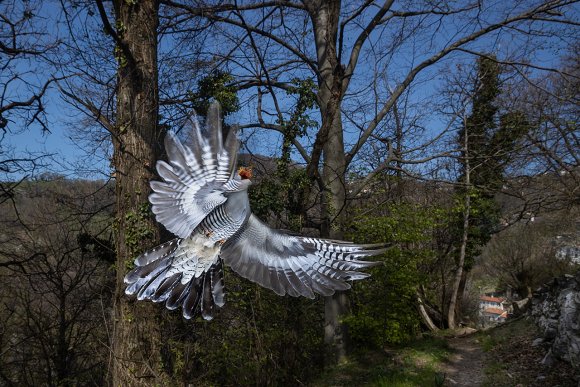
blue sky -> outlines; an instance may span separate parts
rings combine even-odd
[[[15,123],[16,134],[12,134],[4,139],[4,144],[11,146],[18,152],[48,153],[55,155],[50,171],[61,173],[75,177],[92,178],[101,178],[106,177],[109,171],[109,162],[104,154],[88,154],[71,139],[70,128],[78,125],[79,115],[73,108],[61,99],[57,90],[53,87],[48,93],[45,100],[45,105],[51,133],[42,133],[38,126],[33,126],[27,130],[19,130],[20,122]],[[413,102],[424,104],[440,85],[441,79],[436,77],[436,73],[432,73],[419,80],[423,82],[420,88],[416,89],[413,95]],[[254,151],[269,154],[273,153],[280,148],[280,140],[278,135],[265,135],[261,134],[250,138],[249,144]],[[543,61],[542,65],[550,65],[559,59],[550,52],[550,46],[539,52],[538,59]],[[446,123],[440,118],[435,116],[425,119],[424,125],[436,132]],[[46,14],[49,20],[56,13],[55,3],[47,2],[40,11]],[[232,118],[243,122],[248,118],[243,110]],[[48,23],[46,28],[51,29],[58,35],[63,33],[55,30],[56,26]],[[397,59],[401,65],[408,59],[403,55]],[[27,68],[34,67],[34,63],[25,62],[21,65]],[[499,51],[507,49],[504,45],[499,44],[494,47]],[[446,26],[452,34],[454,26]],[[95,173],[88,172],[89,168],[100,172]],[[482,40],[482,44],[489,44],[489,41]],[[516,41],[510,44],[520,44]]]
[[[53,89],[47,93],[44,104],[50,132],[44,132],[40,126],[33,124],[29,129],[23,129],[22,120],[12,124],[16,133],[6,137],[4,142],[9,148],[13,147],[16,154],[26,158],[26,154],[41,155],[51,155],[43,161],[49,167],[38,169],[38,174],[47,171],[62,174],[66,176],[93,179],[103,179],[109,172],[109,164],[107,160],[103,160],[101,155],[90,155],[70,138],[69,126],[78,125],[78,121],[70,115],[76,113],[72,107],[62,100],[57,90]],[[23,175],[19,173],[12,177],[19,180]],[[87,170],[90,169],[103,171],[100,173],[95,173]]]

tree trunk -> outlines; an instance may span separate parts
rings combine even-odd
[[[452,290],[449,302],[448,313],[448,325],[449,329],[456,329],[456,324],[455,318],[456,316],[456,307],[459,290],[463,272],[463,267],[465,262],[466,250],[468,238],[469,217],[470,199],[470,195],[466,193],[464,201],[465,206],[464,210],[463,227],[462,239],[461,241],[459,258],[452,288]]]
[[[343,95],[344,72],[338,58],[336,45],[341,2],[333,0],[324,0],[309,3],[309,13],[312,19],[317,52],[317,61],[319,65],[318,82],[318,102],[321,113],[321,126],[314,145],[312,161],[309,169],[309,173],[318,173],[320,155],[324,154],[324,164],[322,170],[323,191],[321,201],[321,236],[342,239],[344,207],[346,202],[346,189],[345,182],[346,158],[344,147],[340,106]],[[347,333],[344,326],[339,319],[349,311],[348,296],[343,292],[338,292],[331,296],[325,298],[325,325],[324,330],[325,342],[329,350],[326,358],[327,364],[346,361],[347,345]]]
[[[443,329],[444,325],[444,315],[442,311],[438,310],[436,306],[431,304],[427,299],[424,286],[420,285],[416,292],[417,297],[417,301],[420,308],[419,312],[426,326],[428,326],[430,330],[436,330]],[[425,316],[422,314],[425,313]]]
[[[67,312],[66,307],[66,295],[62,291],[59,295],[59,305],[58,314],[59,318],[58,327],[57,346],[56,350],[57,354],[55,363],[57,384],[60,386],[70,385],[71,381],[67,380],[69,375],[70,359],[69,346],[67,340],[67,329],[68,323],[66,317]]]
[[[431,331],[437,331],[439,330],[431,318],[426,309],[419,291],[417,291],[416,294],[417,309],[422,320],[426,327]]]
[[[324,224],[328,225],[328,231],[323,233],[323,237],[330,237],[334,239],[343,239],[343,221],[344,207],[346,203],[345,196],[345,184],[344,180],[345,168],[344,152],[337,152],[336,149],[343,149],[342,138],[342,125],[338,117],[333,125],[339,132],[329,138],[324,148],[325,161],[323,171],[323,178],[326,190],[323,200],[323,214]],[[348,341],[348,336],[345,325],[341,323],[341,317],[350,312],[349,300],[346,292],[337,292],[332,296],[325,298],[325,342],[330,351],[327,362],[332,363],[341,363],[346,361]],[[337,107],[335,114],[340,118],[340,111]]]
[[[469,271],[465,269],[465,266],[462,272],[462,275],[458,291],[456,303],[456,316],[460,316],[463,305],[463,301],[465,293],[465,290],[467,282]]]
[[[114,151],[113,160],[116,182],[116,263],[117,271],[114,301],[112,378],[114,386],[155,385],[166,385],[169,379],[164,370],[161,357],[162,335],[161,310],[155,304],[130,300],[124,294],[123,278],[138,254],[159,242],[159,229],[150,212],[148,200],[149,182],[155,175],[154,166],[161,153],[161,145],[164,134],[158,123],[157,35],[158,19],[158,3],[154,0],[125,1],[119,0],[114,2],[116,22],[116,47],[115,52],[118,62],[117,118],[113,140]]]
[[[471,182],[470,178],[469,145],[469,133],[466,126],[464,136],[464,155],[465,177],[464,175],[465,188],[463,208],[463,220],[462,237],[460,247],[459,259],[457,265],[457,269],[455,274],[447,312],[448,328],[451,329],[456,329],[456,323],[455,319],[456,315],[456,306],[460,287],[463,274],[467,247],[471,205],[470,188]]]

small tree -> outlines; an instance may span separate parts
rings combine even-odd
[[[474,264],[475,257],[479,255],[482,246],[488,242],[494,232],[498,231],[500,219],[500,209],[494,197],[501,188],[504,181],[504,173],[508,165],[515,143],[525,135],[529,128],[521,113],[513,112],[499,116],[498,98],[501,92],[500,78],[501,66],[494,57],[484,56],[477,61],[477,76],[473,86],[472,109],[460,130],[458,142],[461,148],[459,182],[461,186],[457,190],[460,219],[457,226],[457,241],[458,249],[457,268],[455,272],[447,313],[448,326],[454,329],[456,324],[455,317],[458,310],[458,305],[463,296],[467,273]]]
[[[494,236],[484,250],[482,256],[482,264],[485,271],[490,277],[496,280],[499,289],[512,288],[520,298],[531,297],[532,290],[555,277],[567,272],[572,269],[571,262],[557,256],[557,251],[559,247],[557,243],[557,237],[562,234],[574,229],[574,225],[561,220],[567,216],[556,213],[531,222],[517,224]]]

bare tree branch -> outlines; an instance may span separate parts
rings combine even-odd
[[[501,21],[501,22],[492,24],[456,41],[444,49],[414,67],[399,84],[395,89],[391,96],[385,103],[380,111],[371,121],[357,142],[347,153],[347,163],[350,163],[378,125],[392,108],[400,96],[410,85],[420,72],[436,63],[451,53],[460,49],[464,45],[492,32],[521,21],[532,19],[535,15],[544,13],[560,7],[571,2],[551,1],[538,7]]]

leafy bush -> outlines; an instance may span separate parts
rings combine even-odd
[[[382,256],[384,265],[371,269],[372,278],[355,283],[351,299],[352,303],[352,313],[343,320],[347,327],[354,346],[380,347],[386,344],[400,343],[408,340],[418,333],[420,326],[420,319],[415,308],[416,288],[426,280],[423,267],[428,266],[435,256],[427,242],[431,236],[433,228],[437,226],[437,220],[440,214],[438,210],[431,208],[421,208],[411,205],[399,203],[386,208],[386,215],[357,217],[353,222],[351,238],[359,242],[369,243],[389,241],[395,245]]]

